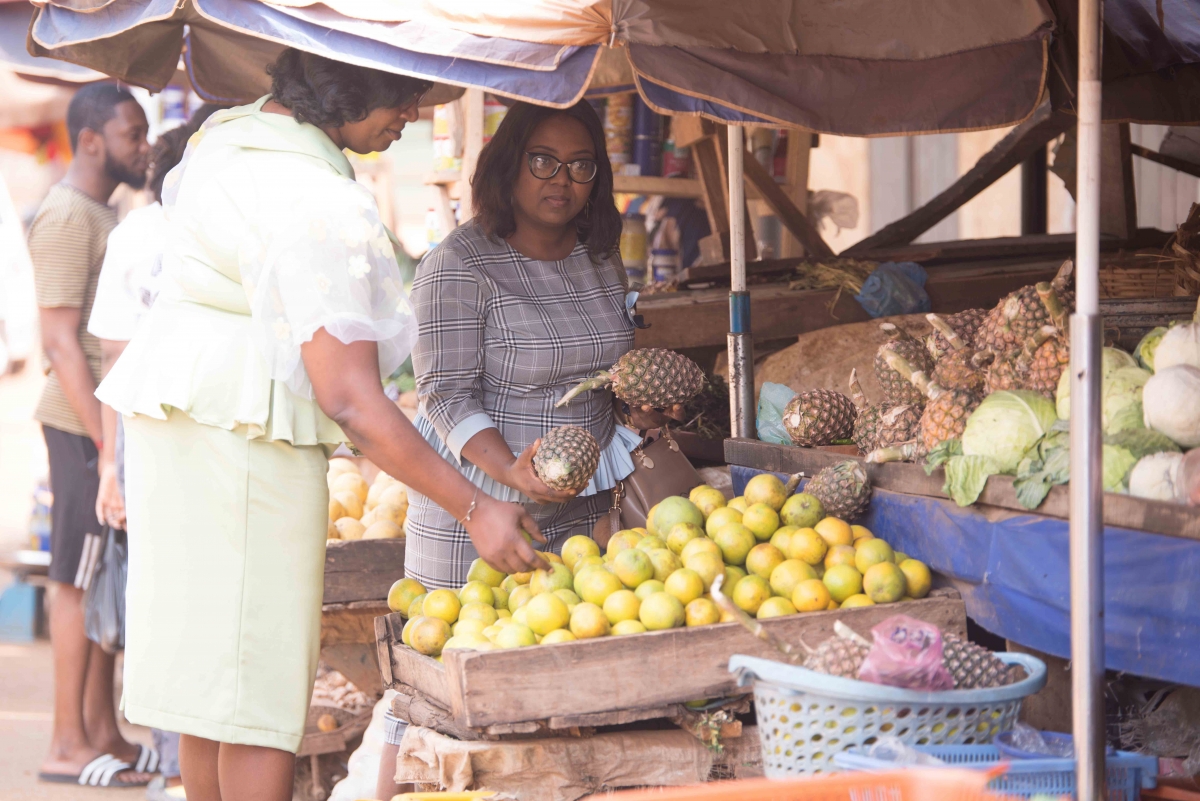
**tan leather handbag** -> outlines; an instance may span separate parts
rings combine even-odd
[[[635,467],[633,473],[617,483],[612,492],[613,505],[608,514],[599,520],[592,536],[603,548],[616,531],[645,526],[648,512],[655,504],[672,495],[687,495],[691,490],[704,482],[666,429],[661,429],[661,436],[652,440],[648,437],[632,453]]]

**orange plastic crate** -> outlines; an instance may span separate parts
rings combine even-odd
[[[998,801],[1006,797],[986,791],[986,784],[1003,770],[913,769],[880,773],[855,772],[812,776],[788,780],[759,779],[710,783],[683,787],[619,792],[607,797],[613,801],[945,801]]]

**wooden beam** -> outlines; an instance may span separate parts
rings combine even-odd
[[[459,215],[461,222],[465,222],[473,217],[473,198],[470,184],[483,144],[484,112],[484,93],[482,89],[470,88],[465,91],[462,100],[462,107],[464,118],[463,126],[464,134],[460,189],[460,208]]]
[[[755,158],[746,158],[743,167],[745,179],[756,187],[764,200],[771,208],[791,234],[796,237],[810,255],[816,258],[832,258],[835,254],[801,210],[792,201]]]
[[[892,223],[843,252],[847,256],[855,256],[864,251],[909,243],[970,200],[1029,157],[1032,153],[1076,123],[1074,117],[1053,112],[1048,102],[1040,106],[1030,118],[1016,127],[987,153],[960,179],[920,208]]]
[[[1130,238],[1136,231],[1136,203],[1134,195],[1131,149],[1128,123],[1103,124],[1101,135],[1100,232],[1124,241]]]
[[[693,161],[701,188],[701,198],[704,203],[712,233],[701,241],[702,262],[729,261],[730,253],[728,181],[722,140],[715,136],[709,136],[694,143],[691,147]],[[745,213],[745,252],[747,262],[757,259],[757,247],[747,206]]]
[[[805,132],[792,130],[787,132],[786,169],[785,191],[799,210],[806,215],[808,198],[808,182],[813,136]],[[804,255],[803,247],[798,239],[789,232],[785,231],[779,256],[785,258]]]
[[[1191,176],[1200,177],[1200,165],[1172,156],[1159,153],[1137,144],[1130,144],[1131,154],[1162,165]]]

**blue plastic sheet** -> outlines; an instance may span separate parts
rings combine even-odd
[[[1070,658],[1068,523],[1064,520],[1023,513],[957,507],[952,501],[876,490],[863,524],[898,550],[922,561],[947,578],[962,593],[968,615],[988,630],[1022,645],[1065,658]],[[1104,533],[1105,660],[1108,668],[1200,687],[1200,542],[1108,526]],[[733,489],[740,494],[749,478],[764,471],[732,465]]]

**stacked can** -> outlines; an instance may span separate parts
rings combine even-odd
[[[633,161],[638,167],[638,174],[645,176],[658,176],[662,174],[662,156],[663,118],[651,109],[639,95],[635,95],[633,126],[634,133],[633,146]]]
[[[608,156],[616,174],[626,174],[625,166],[631,162],[633,118],[633,96],[629,94],[611,95],[606,102],[604,126]]]

